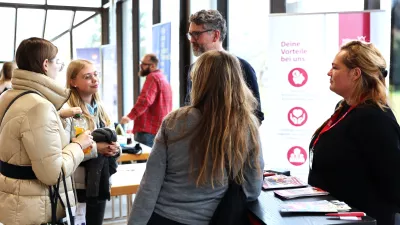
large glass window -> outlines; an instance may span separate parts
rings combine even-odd
[[[70,29],[72,21],[72,17],[73,13],[72,11],[60,10],[48,10],[47,13],[46,25],[45,30],[45,34],[44,38],[50,40],[54,38],[64,32]]]
[[[60,72],[58,74],[56,81],[62,85],[66,85],[66,71],[69,64],[71,60],[70,43],[70,33],[68,32],[53,42],[53,43],[58,49],[58,54],[57,56],[65,65],[64,69]]]
[[[30,4],[45,4],[45,0],[9,0],[5,1],[0,1],[0,2],[9,3],[15,3]]]
[[[70,6],[89,7],[101,7],[101,0],[47,0],[47,4],[50,5],[57,5]]]
[[[65,63],[65,69],[57,76],[56,81],[65,86],[66,78],[66,68],[69,64],[72,58],[81,58],[89,60],[93,62],[102,77],[101,71],[105,68],[104,65],[108,65],[108,72],[113,76],[106,81],[112,86],[112,81],[116,81],[115,46],[101,47],[101,15],[93,11],[85,11],[83,10],[91,10],[87,8],[80,11],[76,11],[73,24],[73,10],[51,9],[46,9],[45,2],[49,5],[85,7],[101,7],[102,0],[33,0],[15,0],[1,1],[0,2],[12,3],[16,3],[15,7],[0,7],[0,18],[3,23],[3,36],[0,43],[0,62],[11,61],[13,60],[15,52],[14,46],[18,47],[22,40],[32,37],[44,38],[53,42],[58,47],[58,58]],[[33,4],[42,5],[44,9],[34,9],[20,4]],[[101,50],[109,57],[104,59],[104,64],[101,57]],[[72,31],[73,40],[71,42],[71,25],[76,26]],[[100,94],[104,93],[104,87],[100,85]],[[114,120],[116,117],[111,112],[111,116]],[[112,93],[117,94],[114,87]],[[114,69],[114,73],[109,71]],[[112,108],[111,104],[108,108]]]
[[[17,46],[19,45],[21,41],[27,38],[34,37],[42,37],[43,33],[44,21],[45,11],[41,9],[35,9],[19,8],[17,12],[17,31],[16,40]]]
[[[203,9],[207,10],[210,9],[217,9],[217,0],[206,0],[202,1],[196,0],[191,0],[190,3],[190,12],[193,13],[194,13]],[[229,1],[229,4],[232,4],[230,3],[234,1]]]
[[[111,119],[116,122],[119,121],[118,114],[118,94],[117,71],[117,63],[116,50],[116,46],[111,44],[101,46],[101,63],[102,67],[101,70],[102,74],[100,83],[102,87],[100,91],[102,101]]]
[[[266,68],[268,57],[268,51],[267,47],[268,43],[268,24],[269,10],[269,1],[261,0],[249,0],[245,1],[229,1],[229,22],[228,26],[229,48],[229,52],[230,52],[244,59],[250,63],[256,72],[259,88],[262,109],[261,109],[266,117],[268,113],[265,108],[267,101],[268,103],[267,88],[268,82],[263,74],[266,73],[267,68]],[[260,136],[264,137],[267,132],[264,121],[260,128]],[[262,138],[261,141],[269,141],[266,138]],[[265,156],[268,151],[263,151]],[[270,163],[267,160],[266,164]],[[243,16],[236,16],[239,14]]]
[[[179,84],[180,86],[179,79],[179,21],[179,14],[180,10],[178,6],[179,6],[179,0],[161,0],[161,23],[165,23],[170,22],[171,24],[171,46],[170,63],[171,61],[170,68],[170,84],[172,88],[173,96],[173,108],[175,109],[179,108],[180,103],[179,102],[179,89],[180,91]]]
[[[99,48],[101,44],[101,18],[99,14],[91,19],[79,26],[73,30],[73,41],[74,53],[73,57],[75,58],[77,57],[76,53],[76,49],[79,48]]]
[[[72,25],[76,25],[80,23],[88,18],[94,14],[95,14],[95,12],[89,11],[76,11],[75,17],[74,20],[74,24]]]
[[[122,50],[122,55],[123,81],[122,83],[124,92],[123,105],[124,112],[121,114],[125,115],[129,113],[132,108],[134,103],[133,100],[134,95],[133,86],[133,82],[135,74],[133,74],[133,61],[132,28],[132,0],[128,0],[122,3],[122,11],[123,9],[122,16],[123,16],[122,21],[122,46],[124,46]]]
[[[0,43],[0,61],[10,61],[13,59],[14,43],[15,17],[15,11],[17,11],[13,8],[0,8],[0,21],[3,21],[2,26],[2,35]]]
[[[267,104],[262,103],[267,101],[267,98],[264,87],[267,84],[262,75],[266,70],[265,66],[267,62],[268,50],[267,52],[268,36],[268,14],[267,14],[269,7],[269,1],[259,0],[247,0],[246,2],[238,1],[231,1],[229,5],[229,25],[228,30],[229,36],[229,51],[234,54],[248,61],[252,66],[256,72],[260,91],[261,103],[262,106]],[[252,12],[250,13],[246,13],[244,21],[243,17],[234,16],[244,12]],[[257,5],[257,7],[253,6]]]
[[[146,54],[150,53],[152,50],[152,5],[152,1],[144,0],[140,0],[139,4],[140,10],[140,60]],[[145,78],[144,77],[140,77],[140,88],[141,90],[145,80]]]
[[[140,0],[139,4],[140,8],[140,57],[142,57],[146,54],[150,52],[152,48],[152,18],[152,1],[144,0]]]

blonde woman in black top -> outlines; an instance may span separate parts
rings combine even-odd
[[[336,56],[328,73],[330,80],[330,90],[343,97],[332,117],[325,122],[315,133],[310,144],[310,163],[309,184],[324,189],[339,199],[377,219],[378,225],[389,225],[394,224],[395,213],[399,212],[400,200],[400,181],[398,177],[400,173],[400,128],[392,111],[388,105],[385,84],[385,77],[387,76],[386,63],[380,52],[371,44],[358,41],[353,41],[343,45]]]

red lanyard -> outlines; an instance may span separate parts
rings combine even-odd
[[[354,109],[357,105],[353,105],[335,122],[334,122],[339,115],[340,111],[336,112],[327,122],[326,124],[320,132],[314,142],[312,148],[314,148],[319,139],[322,134],[329,130],[333,127],[345,117],[350,111]]]

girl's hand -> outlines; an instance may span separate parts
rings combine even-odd
[[[81,108],[79,107],[73,107],[71,108],[63,109],[59,110],[59,114],[61,118],[65,119],[66,118],[72,117],[77,114],[81,114],[82,112]]]
[[[76,138],[72,138],[72,142],[76,142],[80,144],[82,148],[82,150],[87,148],[91,146],[92,146],[93,142],[93,137],[88,129],[87,131],[86,131],[82,133],[77,137]]]
[[[116,142],[112,142],[111,144],[106,142],[97,142],[97,149],[98,153],[99,153],[105,156],[114,156],[118,153],[119,149],[119,148]]]

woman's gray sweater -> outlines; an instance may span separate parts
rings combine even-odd
[[[214,190],[210,185],[206,186],[196,187],[195,180],[191,177],[190,170],[190,142],[193,136],[192,134],[186,138],[170,144],[166,145],[165,140],[171,140],[182,135],[182,132],[191,130],[198,125],[201,117],[201,112],[193,108],[186,117],[178,117],[183,119],[173,121],[175,124],[168,123],[168,129],[166,129],[167,121],[171,119],[169,115],[164,120],[161,127],[156,136],[155,142],[148,160],[145,173],[141,181],[140,187],[136,195],[128,223],[130,225],[146,225],[152,215],[153,211],[161,216],[184,224],[197,225],[207,225],[219,203],[228,188],[228,177],[225,178],[225,185],[214,185]],[[262,181],[262,172],[245,166],[244,171],[245,180],[243,187],[245,193],[249,201],[256,200],[261,191]],[[264,166],[262,152],[260,148],[259,160],[261,170]],[[178,108],[178,114],[181,114],[183,110]]]

